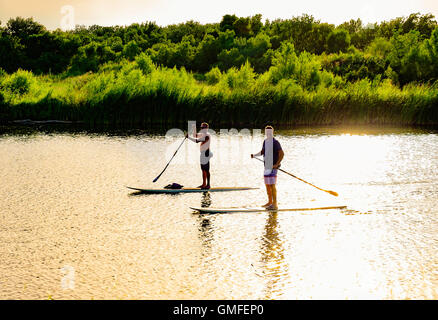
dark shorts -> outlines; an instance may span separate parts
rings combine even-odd
[[[207,171],[207,173],[210,169],[210,161],[209,163],[210,157],[210,151],[208,148],[205,152],[204,156],[203,158],[202,153],[200,157],[201,167],[201,168],[203,171]],[[207,160],[208,159],[207,163],[202,164]]]
[[[201,164],[201,170],[209,172],[210,168],[210,162],[209,162],[205,164]]]

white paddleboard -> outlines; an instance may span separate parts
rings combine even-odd
[[[219,192],[238,191],[253,190],[259,188],[243,187],[219,187],[207,189],[193,188],[171,189],[148,189],[128,187],[127,188],[143,193],[150,194],[171,194],[184,193],[215,192]]]
[[[321,210],[340,209],[344,209],[348,206],[326,206],[324,207],[313,207],[291,208],[281,208],[274,210],[269,210],[265,208],[261,207],[236,207],[224,208],[202,207],[189,207],[192,209],[201,213],[227,213],[250,212],[268,212],[291,211],[298,211]]]

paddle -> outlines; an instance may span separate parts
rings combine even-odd
[[[184,140],[183,140],[178,148],[163,170],[153,181],[155,183],[157,181],[167,168],[172,160],[175,156],[180,148],[183,144],[187,138],[187,136],[185,136]]]
[[[283,172],[299,180],[316,188],[319,190],[326,192],[332,195],[337,197],[338,195],[338,193],[333,191],[323,189],[316,186],[294,175],[279,168],[278,170]],[[265,162],[262,159],[255,157],[254,158],[260,161]]]

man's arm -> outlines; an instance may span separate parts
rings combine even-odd
[[[278,169],[284,156],[284,153],[282,149],[281,149],[277,152],[279,153],[278,156],[279,154],[278,161],[273,166],[274,169]]]
[[[189,135],[187,132],[186,136],[188,139],[196,143],[202,142],[200,143],[202,144],[206,143],[209,139],[209,136],[205,136],[201,134],[196,133],[196,129],[194,129],[193,134],[193,138],[189,136]],[[200,134],[202,136],[199,138]]]
[[[186,136],[189,140],[190,140],[196,143],[202,142],[199,140],[200,139],[190,137],[187,133]]]
[[[264,154],[264,150],[262,149],[261,151],[255,154],[251,154],[251,158],[263,155]]]

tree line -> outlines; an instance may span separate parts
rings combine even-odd
[[[78,75],[90,72],[97,72],[103,65],[113,62],[133,61],[140,55],[147,55],[155,65],[171,68],[183,68],[194,73],[199,80],[214,81],[214,74],[240,68],[247,63],[251,66],[256,75],[261,75],[282,62],[290,65],[309,64],[320,71],[325,71],[350,82],[364,79],[375,80],[390,79],[393,83],[402,86],[412,82],[432,83],[438,79],[438,35],[437,22],[433,15],[415,13],[406,17],[402,17],[379,23],[364,25],[360,19],[348,21],[337,26],[322,22],[309,15],[263,22],[260,14],[248,17],[239,17],[235,15],[225,15],[219,23],[203,24],[193,21],[161,27],[152,22],[122,26],[104,27],[95,25],[90,27],[78,26],[72,31],[49,30],[31,18],[11,18],[4,26],[0,23],[0,73],[13,73],[20,69],[27,70],[38,75],[49,74]],[[281,72],[292,73],[283,68]]]

